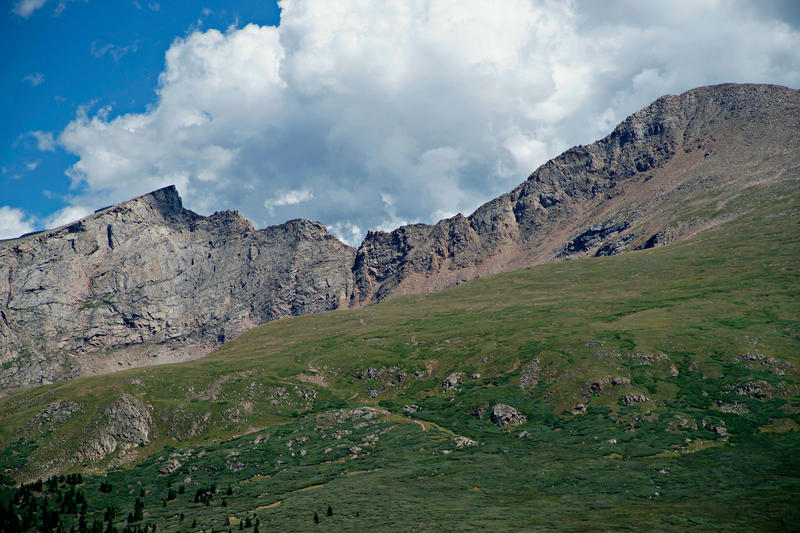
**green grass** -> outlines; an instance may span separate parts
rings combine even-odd
[[[159,530],[187,530],[194,519],[198,529],[226,530],[225,517],[259,516],[260,530],[307,531],[316,511],[325,530],[359,531],[368,529],[517,531],[522,529],[783,530],[800,528],[800,383],[798,379],[800,336],[800,207],[796,190],[778,200],[765,200],[745,215],[681,243],[612,257],[569,261],[486,277],[440,293],[400,297],[361,310],[332,312],[272,322],[249,331],[207,357],[182,364],[144,368],[24,390],[0,399],[0,460],[5,476],[26,480],[49,476],[54,470],[87,472],[85,487],[91,517],[113,503],[127,516],[142,486],[147,489],[145,519],[158,524]],[[126,392],[149,404],[153,419],[150,445],[115,452],[96,464],[73,462],[74,453],[104,421],[104,409]],[[30,419],[56,399],[75,401],[83,407],[64,423],[40,435],[25,427]],[[511,431],[470,414],[497,403],[510,404],[528,415],[527,422]],[[329,422],[332,411],[367,405],[381,409],[378,419]],[[234,490],[222,508],[219,493],[209,505],[192,502],[196,489],[212,484]],[[525,366],[538,358],[538,384],[523,389],[518,385]],[[456,370],[465,374],[459,391],[442,391],[442,380]],[[157,472],[173,453],[183,463],[177,472],[164,476]],[[162,507],[168,484],[186,486],[186,492]],[[115,490],[106,496],[97,490],[106,470]],[[455,448],[456,434],[479,441],[476,447]],[[736,392],[756,382],[763,396]],[[647,400],[626,405],[625,395],[644,395]],[[355,376],[371,367],[377,370],[374,378]],[[421,407],[413,415],[402,409],[407,403]],[[586,405],[586,413],[572,414],[577,403]],[[329,435],[336,430],[347,431],[337,440]],[[350,446],[361,446],[363,453],[350,454]],[[288,448],[287,440],[309,439]],[[315,398],[301,395],[314,388]]]

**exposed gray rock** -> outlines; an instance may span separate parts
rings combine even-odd
[[[539,375],[541,369],[539,357],[535,359],[523,367],[520,376],[520,387],[524,389],[538,385]]]
[[[627,394],[623,397],[623,401],[625,405],[630,405],[634,403],[646,402],[649,399],[645,395],[639,394],[633,393],[635,394]]]
[[[562,255],[570,255],[586,251],[609,238],[629,228],[631,223],[625,220],[619,221],[612,220],[588,227],[578,235],[574,237],[565,245]],[[612,255],[609,253],[597,253],[600,255]]]
[[[446,377],[443,381],[442,386],[445,391],[458,390],[462,382],[462,379],[464,375],[464,372],[454,372]]]
[[[150,441],[150,433],[152,422],[151,414],[143,402],[128,394],[125,394],[105,409],[102,424],[93,436],[81,446],[76,455],[76,459],[80,462],[87,461],[96,461],[115,451],[120,443],[128,445],[147,445]]]
[[[518,425],[524,423],[527,419],[526,415],[513,407],[505,404],[496,404],[492,407],[491,414],[491,421],[496,425],[500,427],[505,427],[511,425]]]
[[[475,446],[479,443],[476,441],[463,436],[456,436],[454,439],[455,446],[458,448],[469,447]]]
[[[165,462],[159,469],[159,474],[164,475],[168,475],[178,470],[182,465],[182,463],[176,459],[172,458]]]
[[[7,362],[7,370],[0,374],[0,393],[25,384],[54,381],[82,374],[102,373],[139,365],[180,360],[203,355],[223,342],[260,323],[279,318],[337,308],[348,303],[352,287],[351,265],[356,251],[337,240],[320,224],[299,219],[258,231],[237,212],[227,211],[203,217],[184,209],[175,187],[168,187],[98,212],[73,224],[15,240],[0,241],[0,353],[0,362]]]
[[[57,400],[46,407],[29,420],[25,428],[25,434],[43,433],[55,430],[70,418],[73,413],[81,410],[81,405],[74,402]]]

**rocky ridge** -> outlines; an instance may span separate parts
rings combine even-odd
[[[798,179],[796,163],[800,140],[800,93],[781,86],[725,84],[662,97],[625,120],[607,137],[588,146],[575,147],[541,166],[522,185],[478,208],[469,218],[460,214],[432,225],[414,224],[389,232],[370,232],[357,250],[339,242],[322,224],[300,219],[259,230],[234,210],[203,217],[185,209],[174,186],[102,210],[73,224],[0,243],[0,395],[22,386],[149,364],[172,362],[201,356],[252,326],[274,319],[373,303],[393,295],[438,290],[486,274],[572,257],[608,255],[660,245],[689,236],[738,213],[726,211],[751,183]],[[703,212],[713,197],[717,215]]]

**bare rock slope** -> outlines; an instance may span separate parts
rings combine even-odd
[[[201,356],[225,341],[259,323],[290,316],[373,303],[392,295],[438,290],[478,276],[571,257],[610,255],[678,240],[746,211],[747,199],[777,182],[796,187],[800,176],[800,91],[777,86],[724,84],[663,97],[628,118],[607,137],[591,145],[575,147],[541,166],[520,186],[480,207],[469,217],[458,215],[433,225],[415,224],[389,232],[370,232],[357,250],[338,241],[321,224],[299,219],[258,231],[237,212],[226,211],[203,217],[184,209],[176,190],[171,186],[98,212],[71,225],[0,243],[0,394],[25,385]]]

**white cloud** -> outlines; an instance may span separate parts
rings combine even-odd
[[[32,137],[36,142],[38,151],[55,151],[56,146],[54,137],[52,133],[39,130],[36,130],[25,133],[24,136]]]
[[[12,208],[7,206],[0,206],[0,239],[16,238],[23,234],[34,231],[34,227],[33,223],[21,209]]]
[[[92,213],[93,210],[84,206],[68,206],[55,212],[44,220],[44,226],[47,228],[54,228],[62,226],[78,220]]]
[[[95,42],[91,42],[90,52],[94,57],[99,58],[107,54],[108,54],[113,58],[115,62],[118,62],[121,58],[129,53],[135,53],[138,49],[138,40],[132,44],[127,46],[120,46],[109,43],[100,47],[97,46]]]
[[[260,226],[297,217],[322,220],[351,243],[354,229],[391,229],[399,224],[464,213],[522,181],[538,165],[572,145],[593,142],[623,118],[663,94],[724,81],[753,81],[800,86],[800,35],[796,29],[754,3],[677,1],[668,3],[519,0],[491,3],[479,0],[416,0],[407,2],[283,0],[280,27],[249,25],[239,29],[195,31],[171,44],[159,81],[157,102],[143,112],[114,116],[108,108],[93,115],[82,109],[57,140],[80,159],[68,170],[81,205],[107,205],[170,183],[177,184],[189,208],[202,212],[229,208],[238,209]]]
[[[269,212],[274,213],[274,207],[291,206],[310,200],[314,198],[312,191],[308,189],[297,189],[283,192],[264,201],[264,206]]]
[[[33,87],[39,86],[39,85],[43,84],[45,80],[45,76],[40,71],[35,73],[26,75],[22,79],[22,81],[26,82]]]
[[[70,2],[82,1],[84,3],[88,3],[88,0],[60,0],[56,7],[53,11],[53,17],[59,17],[67,7],[67,3]]]
[[[23,18],[28,18],[37,10],[43,7],[47,0],[21,0],[15,4],[12,10],[15,14]]]
[[[35,169],[39,166],[40,162],[41,161],[34,161],[26,163],[25,164],[26,168],[30,171],[36,170]]]

